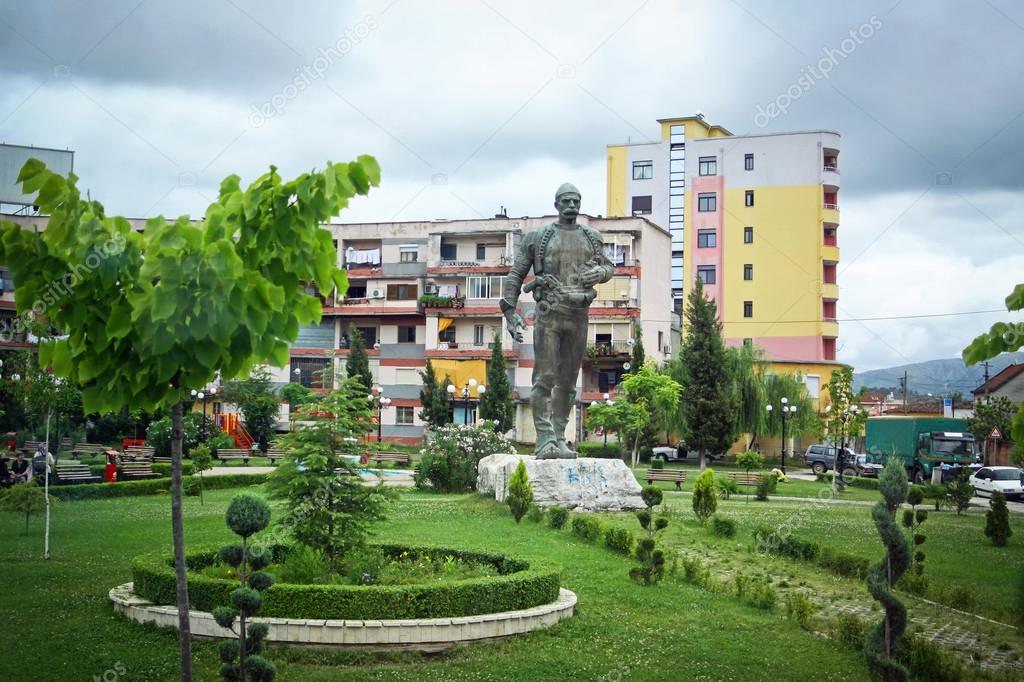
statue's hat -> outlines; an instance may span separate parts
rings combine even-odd
[[[556,203],[562,195],[571,193],[581,197],[581,193],[577,187],[573,184],[568,182],[561,185],[556,192],[555,198]]]

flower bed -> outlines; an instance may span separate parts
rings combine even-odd
[[[303,619],[383,620],[460,617],[526,609],[556,601],[559,596],[560,571],[556,568],[501,555],[438,547],[415,547],[379,545],[386,554],[397,557],[403,553],[433,557],[452,556],[465,561],[487,563],[497,568],[498,576],[425,584],[387,585],[304,585],[277,583],[265,591],[261,616]],[[186,556],[189,573],[190,608],[204,612],[229,603],[229,593],[238,586],[237,581],[204,576],[197,572],[215,562],[217,547],[209,546],[191,550]],[[156,604],[174,604],[176,592],[172,558],[164,553],[139,555],[131,561],[135,594]],[[283,546],[274,546],[273,551],[277,562],[289,549]]]

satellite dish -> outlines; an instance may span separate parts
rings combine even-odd
[[[629,362],[625,362],[623,365],[623,369],[628,371],[629,370],[631,369],[631,363]]]

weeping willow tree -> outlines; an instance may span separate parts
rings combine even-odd
[[[734,402],[736,406],[735,419],[735,428],[744,438],[745,448],[749,449],[756,435],[764,431],[766,416],[766,393],[763,354],[760,350],[752,346],[744,345],[727,349],[727,362]]]

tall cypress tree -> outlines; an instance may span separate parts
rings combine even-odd
[[[373,380],[368,358],[365,339],[361,331],[356,328],[354,323],[349,323],[348,334],[350,341],[350,349],[346,365],[347,377],[356,377],[363,386],[369,391],[373,386]]]
[[[671,367],[671,375],[683,386],[680,415],[687,448],[699,450],[701,470],[706,466],[706,453],[724,453],[733,442],[735,433],[734,420],[735,395],[732,389],[727,359],[715,302],[704,295],[702,283],[697,279],[689,294],[685,312],[685,335],[678,358]]]
[[[511,386],[508,376],[507,365],[503,353],[500,332],[495,335],[490,362],[488,363],[486,391],[481,398],[479,410],[481,418],[495,421],[498,425],[498,429],[502,434],[511,429],[514,423],[515,405],[511,398]]]
[[[646,360],[642,337],[642,330],[638,323],[635,327],[635,338],[632,350],[631,367],[631,372],[637,372],[643,367]]]
[[[431,360],[428,358],[425,363],[425,369],[419,373],[423,382],[419,397],[422,408],[419,414],[420,419],[427,423],[432,429],[440,425],[437,410],[438,383],[436,373]],[[444,390],[443,385],[439,389]]]

